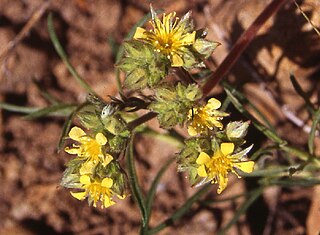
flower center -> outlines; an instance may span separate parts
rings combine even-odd
[[[209,177],[214,178],[219,174],[220,175],[227,175],[230,170],[232,170],[232,163],[230,159],[222,154],[222,153],[219,152],[213,156],[209,162],[204,165],[206,166],[208,173]]]
[[[88,141],[83,142],[83,155],[89,159],[92,160],[98,160],[100,155],[101,155],[101,147],[97,141],[93,139],[86,140]]]

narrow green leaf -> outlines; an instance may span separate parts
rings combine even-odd
[[[320,120],[320,107],[314,114],[314,118],[311,129],[308,140],[308,148],[311,155],[315,154],[314,153],[314,140],[318,124]]]
[[[70,104],[59,104],[55,105],[52,105],[52,106],[39,109],[25,116],[24,118],[29,120],[39,118],[44,116],[48,116],[49,114],[53,114],[56,116],[66,116],[70,114],[76,107],[76,105]]]
[[[211,184],[207,184],[204,186],[191,197],[178,209],[177,209],[175,213],[173,213],[170,217],[160,224],[154,228],[150,230],[149,229],[149,234],[153,234],[157,233],[163,229],[170,225],[174,222],[179,219],[187,213],[190,209],[192,205],[196,202],[212,188],[212,186]]]
[[[29,107],[21,106],[10,104],[4,102],[0,102],[0,108],[8,111],[20,113],[29,114],[37,111],[41,109],[42,108],[36,107]]]
[[[311,116],[312,115],[315,113],[315,108],[313,104],[311,102],[306,92],[304,92],[302,88],[298,82],[293,74],[290,75],[290,80],[295,90],[304,100],[306,104],[306,107]]]
[[[147,211],[147,215],[148,219],[150,218],[152,206],[154,198],[158,184],[162,176],[168,168],[170,164],[174,162],[175,160],[175,158],[171,158],[164,164],[157,174],[153,181],[148,193],[146,203]]]
[[[282,179],[267,179],[267,184],[270,185],[277,185],[285,187],[294,187],[298,186],[305,187],[309,187],[320,184],[320,179],[316,178],[306,178],[290,177],[292,178]]]
[[[52,13],[50,13],[47,19],[48,29],[51,41],[52,41],[55,48],[55,49],[71,74],[86,91],[93,94],[97,96],[95,92],[92,89],[78,73],[71,64],[63,48],[60,43],[55,31],[52,18]]]
[[[263,190],[263,188],[258,188],[250,195],[248,199],[244,201],[244,202],[236,212],[235,214],[228,224],[217,233],[220,235],[222,235],[226,233],[239,219],[241,215],[245,213],[252,203],[262,194]]]
[[[258,170],[254,170],[254,171],[250,173],[246,173],[242,172],[240,173],[242,177],[260,177],[277,176],[287,176],[289,175],[289,171],[291,167],[283,166],[278,166],[274,167],[270,167],[263,169]]]
[[[134,198],[138,204],[141,213],[142,225],[144,227],[146,226],[147,218],[147,211],[144,197],[142,193],[141,188],[138,182],[138,178],[137,178],[135,165],[134,161],[133,150],[133,138],[135,137],[132,137],[128,146],[126,150],[126,159],[129,175],[129,182],[131,189]]]

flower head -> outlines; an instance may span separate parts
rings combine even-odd
[[[216,149],[212,157],[210,157],[207,153],[203,152],[200,153],[196,161],[197,164],[199,165],[197,169],[197,174],[201,177],[207,178],[213,184],[218,184],[219,186],[217,192],[219,194],[226,188],[228,181],[228,173],[233,172],[240,178],[235,169],[238,169],[246,173],[250,173],[253,171],[254,163],[253,161],[241,161],[241,157],[237,156],[236,154],[232,155],[234,148],[234,143],[222,143],[221,146]]]
[[[211,98],[205,106],[201,107],[193,108],[189,111],[188,118],[189,121],[188,132],[191,136],[194,136],[198,134],[203,134],[207,133],[207,129],[212,130],[216,127],[222,130],[223,126],[223,124],[219,121],[223,119],[223,117],[228,116],[228,114],[217,110],[221,106],[221,102],[215,98]]]
[[[184,65],[183,56],[185,47],[192,45],[195,41],[196,32],[191,30],[189,19],[190,13],[187,13],[180,21],[175,12],[163,15],[162,22],[156,15],[152,8],[151,10],[153,17],[151,23],[153,29],[148,31],[140,27],[137,28],[134,37],[136,39],[144,41],[153,45],[156,51],[162,53],[167,56],[170,60],[173,67],[179,67]]]
[[[103,152],[103,146],[105,146],[107,142],[107,138],[101,133],[96,134],[95,138],[88,136],[81,128],[77,127],[73,127],[69,133],[69,137],[79,143],[79,145],[73,144],[73,148],[65,147],[65,151],[70,154],[75,154],[79,156],[77,157],[86,161],[80,170],[80,174],[84,174],[91,170],[94,166],[100,162],[105,166],[114,158],[111,155]]]
[[[112,200],[113,195],[114,197],[114,192],[110,189],[113,185],[113,180],[110,178],[105,178],[101,181],[97,180],[93,180],[87,175],[82,175],[80,178],[80,182],[82,185],[81,189],[85,190],[81,192],[71,192],[72,196],[79,200],[84,200],[87,196],[90,204],[93,202],[93,206],[96,207],[98,201],[101,201],[101,208],[106,208],[116,203]]]

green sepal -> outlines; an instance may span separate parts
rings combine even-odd
[[[192,186],[196,186],[202,184],[203,182],[203,178],[198,176],[197,171],[198,165],[196,162],[196,160],[201,152],[211,152],[211,144],[210,139],[209,139],[205,137],[200,137],[202,138],[192,138],[185,140],[185,145],[181,151],[180,152],[177,159],[178,167],[178,171],[182,171],[182,172],[186,171],[188,174],[188,178]]]
[[[60,182],[60,185],[67,188],[80,188],[82,184],[80,182],[80,169],[84,161],[76,158],[75,158],[71,160],[66,164],[67,167],[64,172],[62,178]]]
[[[109,142],[108,140],[110,152],[116,153],[120,153],[122,151],[126,149],[128,142],[129,137],[125,137],[120,135],[117,135],[109,139]]]
[[[227,124],[226,129],[226,135],[229,141],[234,142],[232,141],[237,141],[244,138],[246,136],[250,122],[250,121],[245,122],[239,121],[235,121]]]
[[[218,42],[210,41],[203,38],[199,38],[197,39],[196,39],[193,45],[193,49],[202,56],[203,59],[207,59],[214,51],[219,45],[222,45]]]
[[[104,117],[106,118],[102,118],[101,121],[102,122],[105,129],[110,133],[114,135],[117,135],[127,130],[127,124],[123,118],[118,114],[113,114],[115,115]]]
[[[126,176],[124,172],[117,161],[113,160],[108,165],[104,167],[102,164],[98,164],[95,171],[94,177],[100,178],[100,180],[102,180],[107,177],[112,179],[113,181],[112,190],[118,195],[123,196],[125,193],[127,189],[127,180]]]

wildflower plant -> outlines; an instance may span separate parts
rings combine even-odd
[[[240,209],[244,211],[262,192],[265,187],[272,185],[288,185],[296,182],[292,177],[296,172],[304,170],[309,164],[315,172],[320,169],[320,163],[314,152],[313,142],[320,115],[319,108],[307,101],[310,113],[314,120],[309,140],[309,151],[302,151],[290,145],[277,134],[269,123],[261,123],[244,108],[243,103],[253,106],[242,94],[227,83],[221,83],[228,97],[222,102],[216,97],[209,96],[208,93],[223,76],[223,72],[212,75],[216,79],[206,81],[201,72],[207,69],[205,63],[220,43],[205,39],[208,33],[207,29],[195,29],[190,11],[179,19],[175,12],[159,14],[151,7],[151,13],[140,22],[139,26],[134,28],[119,50],[116,63],[117,79],[119,86],[119,96],[110,98],[108,102],[99,97],[79,75],[71,65],[55,33],[51,14],[48,19],[48,25],[50,36],[57,51],[71,72],[80,84],[89,93],[85,102],[79,105],[61,104],[32,113],[28,117],[33,118],[59,111],[67,111],[69,117],[65,123],[59,145],[70,157],[59,185],[70,189],[71,196],[79,200],[85,200],[94,207],[107,208],[121,202],[129,196],[133,196],[141,212],[141,234],[154,234],[170,224],[164,222],[153,228],[149,227],[152,205],[158,182],[170,163],[176,162],[177,171],[186,175],[192,188],[201,188],[172,216],[168,220],[173,221],[188,211],[193,203],[201,198],[209,189],[214,188],[220,194],[227,190],[230,175],[241,177],[259,177],[260,187],[254,191]],[[133,139],[136,134],[151,131],[144,123],[156,117],[160,127],[167,131],[165,135],[179,143],[180,149],[174,159],[165,164],[156,177],[146,197],[142,192],[137,176],[134,162]],[[252,154],[253,144],[246,141],[246,136],[251,123],[262,133],[274,143],[275,149],[297,156],[300,161],[298,167],[284,166],[274,174],[267,174],[269,169],[263,169],[259,158],[266,149],[260,149]],[[226,110],[230,102],[242,114],[250,121],[234,120],[234,115]],[[302,176],[297,178],[301,184],[320,183],[318,178],[314,177],[310,180]],[[300,86],[292,75],[291,80],[299,94],[307,100]],[[178,134],[175,130],[176,126],[184,129],[184,135]],[[226,230],[239,218],[240,214],[227,225]],[[120,81],[120,70],[125,74],[124,82]],[[73,119],[79,120],[79,125],[72,126]],[[218,72],[226,67],[230,69],[232,65],[218,67]],[[149,25],[142,27],[149,18]],[[257,112],[261,119],[265,120],[261,113]],[[147,113],[141,116],[141,111]]]

